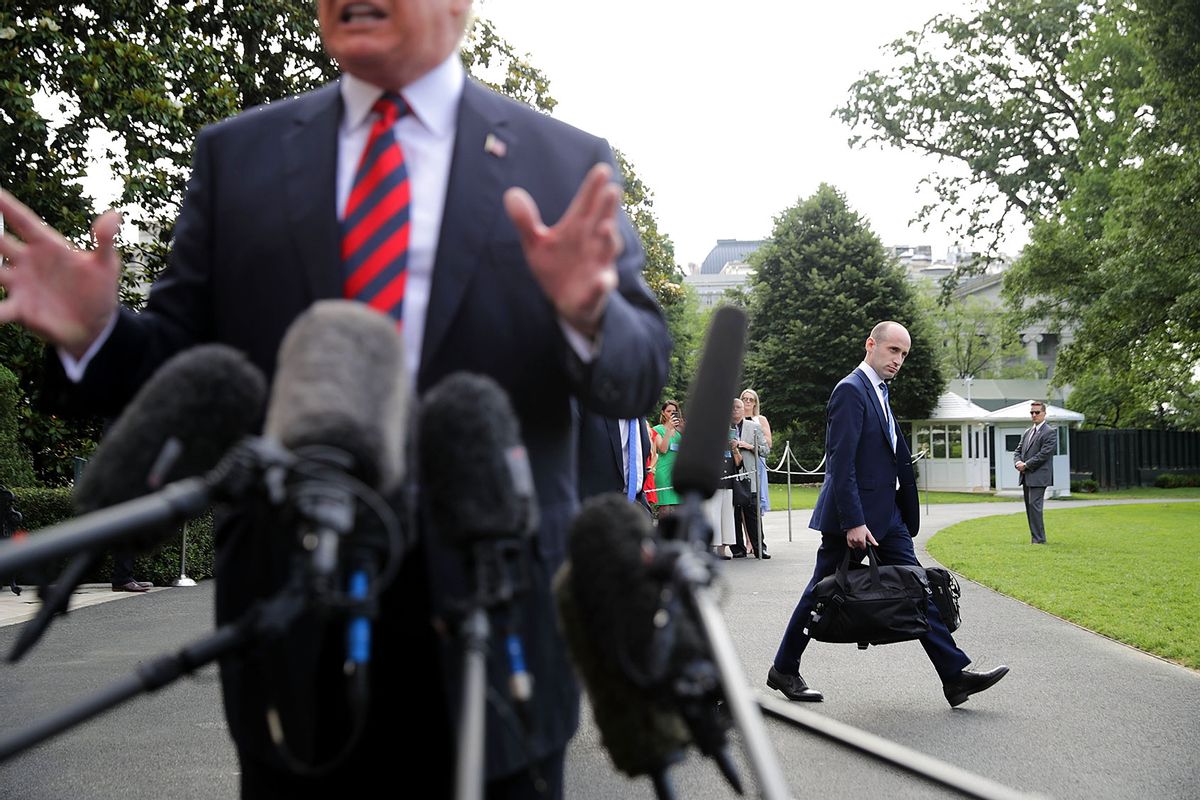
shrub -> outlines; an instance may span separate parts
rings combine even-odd
[[[15,509],[23,514],[22,524],[32,537],[38,535],[38,531],[74,516],[70,489],[13,489]],[[194,580],[213,576],[214,555],[213,525],[211,512],[188,523],[186,573]],[[134,573],[139,579],[152,581],[157,585],[167,585],[180,575],[180,538],[177,534],[170,537],[154,551],[141,553],[135,560]],[[53,579],[66,565],[68,558],[57,563],[46,565],[18,576],[19,583],[34,584]],[[106,552],[84,577],[83,583],[108,583],[111,579],[112,563],[111,554]]]
[[[1200,473],[1162,473],[1155,480],[1155,486],[1159,488],[1165,488],[1169,489],[1176,488],[1200,487]]]
[[[1072,493],[1093,493],[1097,492],[1099,487],[1097,481],[1090,479],[1083,479],[1076,481],[1072,481],[1070,486]]]
[[[23,399],[17,377],[6,367],[0,366],[0,484],[9,488],[33,486],[36,482],[31,458],[20,441],[18,421],[18,408]]]

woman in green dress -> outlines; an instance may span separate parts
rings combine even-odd
[[[677,401],[670,399],[663,403],[660,414],[660,423],[653,428],[656,434],[656,448],[659,454],[655,470],[655,480],[658,498],[656,508],[660,518],[671,514],[679,501],[679,497],[673,486],[673,467],[681,439],[684,420],[681,407]]]

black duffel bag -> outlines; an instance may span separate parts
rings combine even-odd
[[[862,647],[917,639],[928,633],[927,607],[930,597],[930,590],[924,567],[897,565],[879,566],[874,548],[868,544],[867,553],[869,565],[867,569],[851,569],[849,548],[836,572],[820,580],[813,589],[814,606],[806,633],[814,640],[836,643],[857,643]]]
[[[961,590],[958,581],[950,571],[939,567],[926,568],[926,573],[932,594],[932,599],[937,607],[942,620],[950,632],[957,630],[961,624],[960,601]]]

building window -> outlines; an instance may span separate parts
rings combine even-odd
[[[914,438],[917,452],[930,452],[930,428],[927,426],[915,427]]]
[[[932,457],[936,459],[939,458],[943,459],[947,457],[947,441],[946,430],[941,428],[934,428],[932,431]]]
[[[963,458],[963,439],[961,426],[955,426],[948,429],[949,447],[949,458]]]
[[[1055,355],[1057,350],[1058,336],[1052,333],[1046,333],[1041,335],[1036,344],[1037,348],[1037,355],[1040,357],[1051,357]]]

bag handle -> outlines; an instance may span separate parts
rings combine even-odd
[[[872,589],[882,589],[875,547],[868,543],[866,547]],[[836,574],[836,581],[843,590],[847,589],[849,562],[851,550],[848,546]]]

